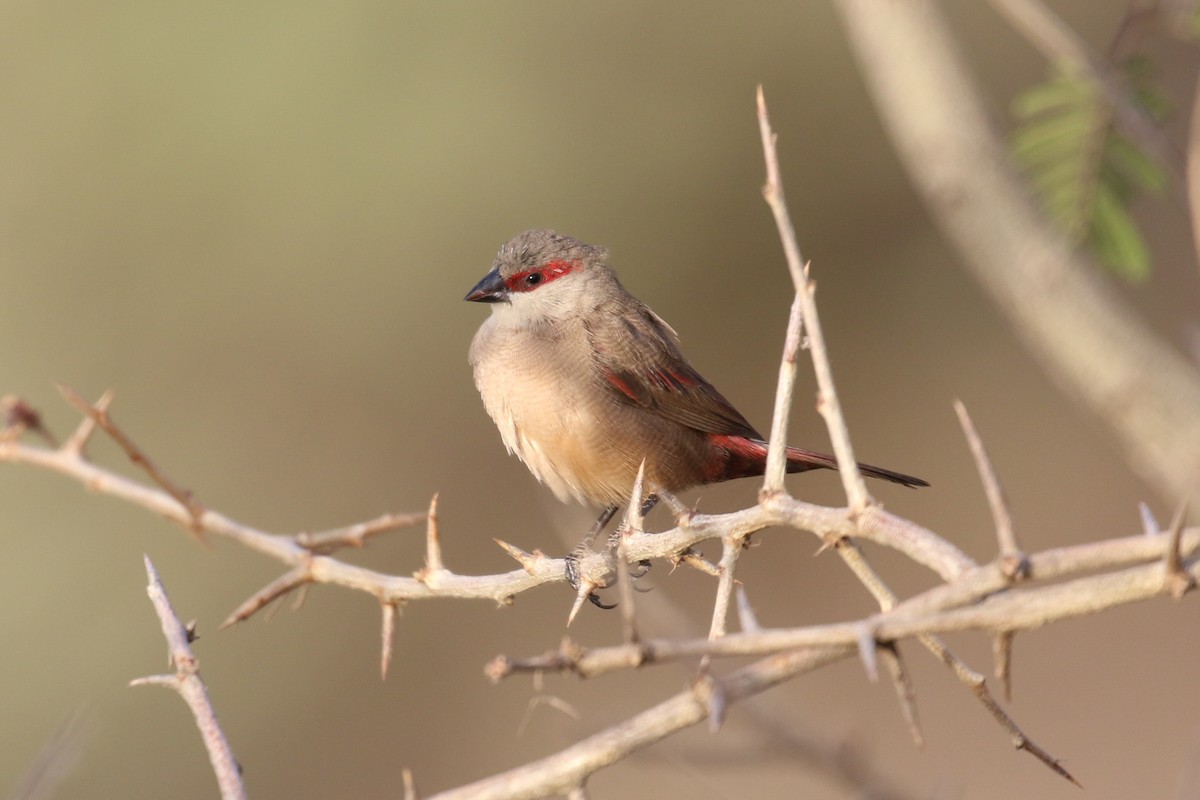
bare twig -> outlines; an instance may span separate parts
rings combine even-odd
[[[761,630],[762,628],[758,621],[743,585],[737,585],[736,600],[739,623],[739,630],[742,632],[755,632]]]
[[[125,452],[131,462],[143,469],[150,478],[186,510],[190,518],[188,530],[203,541],[203,529],[200,520],[207,509],[193,497],[191,492],[181,487],[168,477],[132,440],[122,429],[112,422],[107,408],[112,398],[106,393],[101,402],[94,405],[87,402],[69,387],[59,384],[59,390],[67,401],[107,433]]]
[[[63,445],[63,449],[68,452],[72,452],[82,457],[85,453],[88,445],[98,426],[93,416],[85,415],[72,435]],[[110,390],[106,390],[94,405],[94,409],[106,414],[114,398],[114,393]]]
[[[381,634],[381,662],[380,667],[381,679],[386,679],[393,656],[397,620],[399,613],[398,603],[383,602],[381,606],[382,611]]]
[[[369,538],[385,532],[415,526],[427,520],[427,512],[414,512],[416,513],[398,514],[388,513],[374,519],[322,532],[301,532],[294,537],[297,544],[315,553],[330,554],[344,547],[362,548]]]
[[[710,624],[709,639],[717,639],[723,637],[726,633],[728,611],[736,580],[735,574],[737,562],[743,548],[741,537],[725,537],[722,541],[722,557],[718,568],[719,572],[718,585],[712,618]]]
[[[198,662],[190,648],[191,637],[174,612],[155,567],[147,555],[144,559],[149,582],[147,592],[160,620],[163,634],[169,646],[170,660],[176,670],[174,674],[152,676],[131,681],[130,685],[160,685],[177,691],[190,708],[205,744],[220,790],[222,800],[244,800],[246,795],[241,781],[240,770],[225,736],[218,723],[205,686],[199,677]]]
[[[419,800],[420,797],[412,770],[406,767],[402,772],[402,778],[404,790],[403,796],[404,800]]]
[[[1160,527],[1150,507],[1144,502],[1139,502],[1138,506],[1139,510],[1139,516],[1142,522],[1144,535],[1151,537],[1158,536],[1161,532]]]
[[[955,400],[954,407],[976,463],[976,468],[980,475],[992,515],[999,544],[999,554],[1005,569],[1015,579],[1022,577],[1025,571],[1024,556],[1017,542],[1011,513],[999,478],[965,406],[961,401]]]
[[[783,244],[788,266],[801,306],[818,385],[817,407],[828,427],[841,478],[853,517],[864,513],[872,501],[858,468],[833,382],[831,369],[815,303],[815,284],[809,277],[807,265],[802,261],[794,229],[786,206],[776,145],[776,136],[771,128],[763,91],[760,85],[757,92],[758,118],[766,165],[767,177],[763,190],[764,197],[771,209]],[[784,391],[781,367],[781,385],[777,396]],[[793,329],[789,323],[789,336]],[[785,391],[792,392],[789,385]]]
[[[1012,698],[1012,687],[1011,668],[1013,644],[1015,639],[1015,631],[1003,631],[993,635],[993,652],[994,674],[1003,689],[1006,701],[1011,702]]]
[[[625,520],[616,533],[615,551],[616,572],[620,596],[620,612],[622,620],[624,639],[627,643],[636,643],[639,639],[633,588],[628,562],[626,542],[629,536],[643,531],[644,521],[642,510],[645,475],[645,459],[640,465],[627,506]]]
[[[438,496],[436,492],[431,500],[427,516],[428,520],[427,529],[426,556],[425,570],[427,575],[446,571],[441,557],[440,536],[437,511],[438,505]]]
[[[796,293],[789,316],[784,349],[779,371],[773,417],[768,445],[768,452],[762,494],[771,494],[785,491],[787,432],[796,376],[796,362],[803,336],[803,309],[800,294]]]
[[[225,628],[246,620],[273,601],[309,583],[313,580],[309,564],[302,563],[270,583],[257,592],[235,609],[220,627]]]
[[[1187,503],[1183,502],[1178,510],[1171,524],[1168,535],[1168,539],[1164,561],[1166,583],[1172,597],[1177,600],[1196,585],[1196,578],[1184,567],[1181,551],[1181,543],[1183,530],[1187,515]]]
[[[968,686],[997,722],[1006,730],[1015,749],[1028,752],[1056,773],[1076,786],[1082,786],[1062,765],[1061,761],[1025,735],[1008,713],[1004,711],[992,696],[983,677],[967,665],[934,636],[922,636],[921,641],[931,650],[940,656],[964,685]]]
[[[76,711],[68,716],[40,746],[37,753],[17,777],[5,800],[50,800],[61,795],[60,786],[76,768],[86,749],[86,742],[93,730],[84,712]]]
[[[916,708],[916,691],[896,643],[889,643],[878,647],[878,652],[888,670],[892,680],[906,725],[916,747],[922,749],[925,743]]]

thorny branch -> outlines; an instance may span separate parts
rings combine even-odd
[[[794,226],[787,212],[776,146],[776,137],[771,128],[761,85],[757,94],[758,116],[767,174],[764,196],[774,215],[803,310],[819,392],[817,409],[825,421],[835,452],[852,519],[857,522],[877,506],[871,498],[857,464],[835,386],[815,302],[815,286],[806,267],[801,270]],[[947,665],[1011,734],[1019,749],[1025,749],[1067,780],[1077,783],[1054,757],[1026,737],[1013,720],[992,699],[983,680],[933,634],[923,634],[917,637],[926,648]],[[896,605],[897,598],[878,573],[870,566],[861,550],[851,538],[835,540],[836,551],[886,612]],[[915,725],[915,711],[912,707],[912,693],[897,649],[891,648],[887,654],[889,670],[915,741],[921,743],[922,737]],[[859,650],[871,679],[876,676],[875,639],[859,636]]]
[[[193,715],[207,749],[223,800],[246,800],[239,767],[226,738],[218,723],[205,686],[199,675],[197,660],[191,651],[190,643],[195,639],[192,626],[184,626],[174,612],[158,573],[148,556],[144,560],[149,582],[147,592],[158,616],[169,648],[169,663],[176,667],[173,674],[156,675],[133,680],[130,686],[157,685],[174,690],[184,699]]]

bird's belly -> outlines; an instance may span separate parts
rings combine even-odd
[[[603,505],[619,504],[628,498],[636,472],[629,469],[625,459],[613,451],[605,430],[606,422],[578,404],[565,403],[559,405],[553,414],[514,414],[509,437],[504,438],[506,446],[518,455],[538,480],[544,483],[563,501],[573,498],[581,502]]]
[[[624,505],[628,500],[642,460],[647,460],[647,490],[680,491],[704,481],[697,465],[702,464],[707,444],[702,434],[664,420],[613,395],[611,387],[601,382],[590,359],[563,359],[560,352],[547,352],[558,343],[484,327],[474,343],[472,360],[476,381],[487,411],[497,425],[506,448],[520,458],[539,481],[547,485],[561,501],[572,499],[597,505]]]

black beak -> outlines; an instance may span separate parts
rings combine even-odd
[[[508,301],[509,292],[497,269],[493,269],[480,280],[464,298],[465,301],[491,303]]]

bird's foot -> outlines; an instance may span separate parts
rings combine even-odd
[[[583,583],[583,578],[580,566],[581,557],[586,557],[592,550],[582,546],[574,552],[565,556],[565,576],[569,585],[578,593]],[[592,604],[604,610],[610,610],[616,607],[617,603],[607,604],[603,602],[595,591],[590,591],[587,597]],[[612,585],[612,578],[607,576],[602,584],[596,584],[595,588],[602,589],[607,588]]]
[[[595,552],[592,546],[599,534],[615,514],[617,507],[606,507],[592,527],[572,553],[566,556],[564,571],[567,582],[578,594],[584,582],[584,578],[580,563]],[[603,580],[594,584],[594,589],[608,589],[616,582],[616,561],[622,533],[619,529],[612,532],[607,539],[605,551],[608,563],[608,571]],[[637,562],[639,570],[630,572],[629,577],[631,581],[635,581],[649,573],[651,562],[647,560],[641,560]],[[587,594],[588,600],[597,607],[608,610],[616,607],[617,603],[605,604],[594,590]],[[648,513],[659,500],[655,495],[649,495],[642,504],[642,514]],[[635,586],[635,590],[642,592],[650,590]]]

